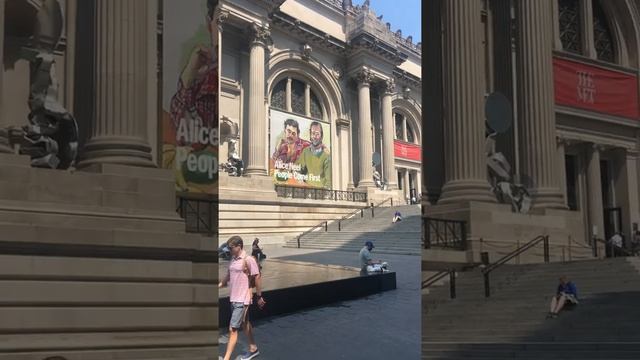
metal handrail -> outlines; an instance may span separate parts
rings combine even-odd
[[[300,241],[301,237],[309,233],[314,231],[318,228],[323,227],[325,228],[325,232],[328,231],[328,221],[324,221],[320,223],[302,233],[303,234],[298,235],[297,240],[297,247],[300,248]]]
[[[544,262],[547,263],[549,262],[549,235],[540,235],[535,238],[527,243],[508,254],[503,257],[494,263],[488,266],[484,269],[482,271],[484,279],[485,297],[490,297],[490,279],[489,274],[510,260],[530,249],[535,246],[541,242],[543,242]]]
[[[624,254],[624,256],[634,256],[634,254],[626,249],[622,247],[618,247],[613,244],[613,243],[605,241],[606,240],[602,239],[594,237],[595,238],[592,239],[596,241],[592,243],[592,248],[594,253],[594,257],[598,257],[598,250],[596,245],[598,242],[604,244],[605,248],[609,246],[611,256],[609,257],[616,257],[614,249],[618,250]]]
[[[342,222],[346,220],[351,219],[358,213],[360,213],[362,219],[364,216],[364,209],[372,208],[371,209],[372,213],[372,217],[375,217],[374,209],[379,207],[387,202],[391,201],[391,206],[393,206],[393,197],[390,197],[375,205],[372,203],[369,207],[359,209],[353,212],[348,214],[337,220],[338,224],[338,231],[341,231],[342,227]]]
[[[294,198],[321,200],[346,201],[367,203],[368,197],[366,192],[347,191],[319,188],[313,188],[297,186],[277,185],[276,183],[275,190],[278,197],[289,197]],[[301,193],[303,196],[296,196]]]
[[[456,269],[448,269],[446,270],[442,270],[428,278],[422,282],[422,290],[429,287],[448,275],[449,275],[450,282],[449,280],[450,295],[451,300],[456,298],[456,283],[455,285]]]

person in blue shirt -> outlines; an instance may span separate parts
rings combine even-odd
[[[557,288],[556,294],[551,300],[550,311],[547,318],[556,318],[558,314],[566,305],[573,306],[578,304],[578,298],[577,289],[576,285],[572,282],[568,280],[566,276],[562,276],[559,280],[559,284]]]
[[[402,216],[400,212],[399,211],[395,211],[394,218],[393,216],[392,223],[395,223],[399,221],[402,221]]]

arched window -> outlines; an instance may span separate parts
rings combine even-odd
[[[408,120],[403,114],[399,113],[394,113],[395,125],[395,139],[411,143],[415,143],[415,138],[413,130]]]
[[[321,103],[316,93],[312,90],[307,91],[308,84],[300,80],[292,78],[284,78],[277,83],[272,89],[270,105],[271,107],[288,111],[305,116],[323,120],[323,111]],[[286,91],[288,86],[290,86],[290,91]],[[290,98],[287,97],[290,92]],[[309,113],[306,112],[308,107]]]
[[[593,10],[594,43],[598,59],[609,62],[614,62],[615,60],[614,44],[613,37],[608,24],[606,16],[598,0],[593,0],[592,4]]]
[[[583,54],[582,46],[580,18],[579,0],[559,0],[559,29],[563,50],[579,54]]]

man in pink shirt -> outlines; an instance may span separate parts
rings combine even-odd
[[[250,286],[250,278],[254,278],[257,298],[257,304],[261,308],[266,304],[261,295],[261,282],[259,268],[257,263],[254,257],[248,255],[243,249],[243,239],[239,236],[232,236],[227,242],[231,252],[231,258],[228,271],[224,279],[219,283],[219,287],[229,286],[230,290],[231,318],[229,328],[229,339],[226,350],[224,360],[230,360],[238,338],[238,330],[242,327],[249,341],[249,350],[241,356],[241,360],[249,360],[259,355],[259,352],[252,333],[252,327],[248,317],[248,311],[249,307],[252,303],[252,289]]]

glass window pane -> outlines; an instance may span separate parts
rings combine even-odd
[[[593,8],[593,15],[594,37],[595,47],[598,59],[609,62],[614,62],[614,43],[612,34],[609,27],[605,13],[597,0],[593,0],[592,4]]]
[[[407,133],[407,141],[411,143],[414,143],[415,139],[414,134],[409,122],[406,123]]]
[[[396,113],[395,116],[395,139],[402,140],[404,140],[403,131],[403,124],[402,126],[403,120],[403,116],[400,114]]]
[[[292,97],[291,101],[292,107],[292,111],[302,115],[306,115],[305,108],[305,84],[301,81],[294,79],[292,81]]]
[[[274,108],[286,110],[286,103],[285,99],[286,95],[286,85],[287,79],[283,79],[277,83],[272,92],[270,104]]]
[[[312,91],[310,95],[311,102],[310,107],[311,115],[313,118],[322,119],[323,117],[322,108],[320,102],[317,97],[315,93]]]
[[[580,27],[580,21],[579,0],[559,0],[559,26],[561,42],[565,51],[581,54],[582,52],[582,45]]]

